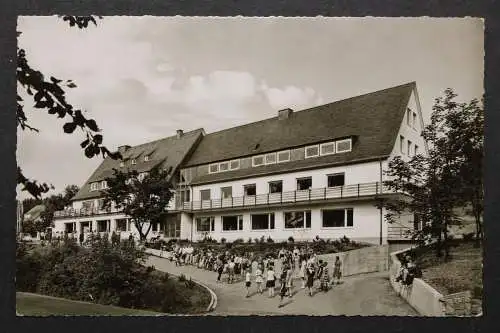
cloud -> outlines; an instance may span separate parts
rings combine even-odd
[[[262,83],[261,88],[265,94],[271,107],[278,109],[286,108],[301,109],[318,105],[322,103],[323,98],[316,93],[311,87],[301,88],[294,86],[287,86],[282,89],[268,87],[266,83]]]

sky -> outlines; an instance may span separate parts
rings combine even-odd
[[[30,65],[48,76],[75,81],[77,88],[67,90],[67,100],[75,107],[86,111],[85,115],[96,120],[102,131],[105,145],[112,150],[123,144],[135,145],[174,135],[178,128],[187,131],[202,127],[208,133],[275,116],[278,110],[289,107],[296,111],[409,82],[416,81],[425,122],[429,119],[434,100],[447,88],[453,88],[460,100],[481,99],[483,92],[484,46],[484,28],[482,19],[466,18],[298,18],[134,17],[123,16],[106,17],[85,29],[73,28],[56,16],[24,16],[18,18],[18,46],[25,49]],[[63,132],[62,125],[67,121],[33,108],[29,98],[19,86],[17,91],[25,98],[25,109],[31,125],[40,129],[39,133],[18,130],[17,160],[27,177],[55,185],[54,193],[61,192],[69,183],[81,186],[102,161],[102,157],[87,159],[79,145],[85,135],[77,130],[71,136]],[[26,198],[30,195],[18,190],[18,198]]]

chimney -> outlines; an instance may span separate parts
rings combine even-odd
[[[122,154],[127,151],[127,150],[131,148],[131,146],[127,145],[123,145],[118,147],[118,153],[119,151],[121,155]]]
[[[284,119],[288,119],[293,112],[293,110],[289,108],[287,108],[278,111],[278,119],[282,120]]]
[[[183,135],[183,130],[179,129],[176,131],[177,137],[177,138],[181,138]]]

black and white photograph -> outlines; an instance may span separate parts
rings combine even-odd
[[[484,22],[483,18],[379,17],[287,17],[85,16],[17,16],[17,206],[15,279],[17,316],[370,316],[479,317],[483,315],[484,107]]]

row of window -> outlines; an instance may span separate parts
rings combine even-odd
[[[353,227],[353,208],[347,208],[345,209],[328,209],[322,210],[322,228],[332,228]],[[289,211],[283,213],[284,225],[285,229],[311,229],[311,210],[304,211]],[[275,213],[268,213],[266,214],[250,214],[250,230],[275,230]],[[222,231],[244,231],[243,215],[229,215],[221,217]],[[196,232],[215,232],[215,216],[196,217]]]
[[[345,186],[345,173],[338,173],[334,174],[327,175],[327,186],[330,187]],[[305,177],[301,178],[296,178],[296,186],[297,190],[308,190],[312,188],[312,177]],[[283,181],[279,181],[274,181],[268,182],[268,193],[283,193]],[[243,190],[244,196],[256,196],[256,184],[248,184],[243,186]],[[221,198],[223,199],[232,198],[232,186],[228,186],[226,187],[221,187]],[[211,189],[200,190],[200,200],[202,201],[211,200]]]
[[[352,147],[352,139],[344,139],[342,140],[334,141],[305,147],[305,158],[309,158],[347,152],[351,151]],[[270,165],[278,163],[289,162],[291,159],[291,150],[285,150],[283,151],[275,152],[253,156],[252,159],[252,167],[257,167],[266,165]],[[239,158],[234,160],[215,163],[209,165],[209,173],[216,173],[236,170],[240,168],[240,162]]]
[[[405,140],[404,136],[400,135],[400,148],[401,154],[405,154],[409,156],[414,156],[419,154],[419,146],[415,144],[413,144],[410,140],[406,140],[406,146],[405,144]]]
[[[94,182],[90,184],[90,191],[94,191],[106,189],[108,188],[107,181],[104,180],[100,182]]]
[[[409,108],[407,108],[407,125],[412,128],[415,129],[416,129],[417,125],[417,114],[414,112]]]
[[[137,159],[134,158],[130,160],[130,165],[136,165],[137,163]],[[150,160],[150,155],[146,155],[143,157],[143,161],[146,162]],[[125,167],[125,161],[121,161],[120,163],[120,167]]]

